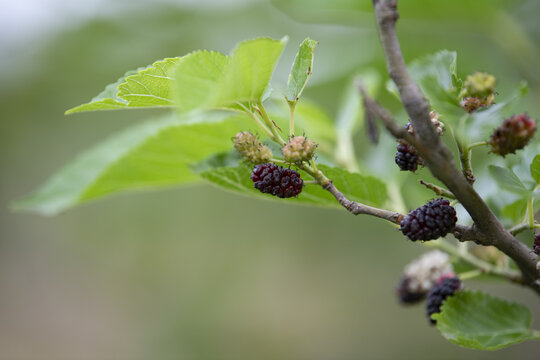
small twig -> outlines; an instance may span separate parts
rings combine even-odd
[[[364,108],[366,113],[366,117],[374,119],[379,118],[382,122],[386,129],[395,137],[399,139],[403,139],[414,145],[415,141],[414,136],[408,132],[404,126],[402,126],[396,122],[390,112],[384,108],[368,95],[361,81],[359,79],[356,84],[359,91],[362,97],[363,101]]]
[[[528,199],[527,204],[528,223],[530,229],[534,229],[535,226],[533,201],[534,201],[534,196],[533,198],[532,196]]]
[[[251,117],[265,134],[272,140],[274,140],[274,135],[268,128],[265,124],[263,124],[261,120],[250,110],[244,105],[238,102],[237,104],[244,110],[242,111],[238,111],[238,112],[243,114],[244,113]],[[235,112],[237,111],[233,110],[231,110]]]
[[[475,267],[483,273],[503,277],[513,282],[521,284],[523,280],[521,274],[515,270],[499,267],[480,259],[468,252],[462,252],[456,247],[447,242],[446,242],[441,239],[427,243],[427,245],[441,250],[466,262]]]
[[[303,164],[297,165],[302,169],[315,178],[316,180],[305,182],[311,184],[316,182],[332,194],[341,205],[353,215],[359,215],[364,214],[374,216],[388,221],[399,226],[405,215],[400,213],[373,207],[350,200],[340,191],[336,187],[321,171],[316,168],[316,164],[313,161],[311,166]],[[456,247],[442,240],[432,241],[428,242],[427,245],[436,247],[469,263],[477,268],[480,273],[496,275],[506,278],[513,282],[522,283],[522,278],[520,273],[510,269],[495,266],[478,258],[466,251],[461,251]],[[461,225],[456,225],[454,232],[454,236],[463,241],[473,241],[479,244],[485,243],[487,239],[473,226],[469,227]]]
[[[292,137],[294,136],[294,117],[295,109],[297,102],[297,100],[291,101],[286,100],[289,106],[290,117],[289,120],[289,136]]]
[[[419,180],[420,184],[424,185],[426,187],[431,190],[437,195],[446,197],[452,199],[456,199],[454,195],[449,191],[443,188],[431,183],[428,183],[422,180]]]
[[[459,142],[456,137],[456,141],[460,155],[460,160],[463,174],[468,182],[472,185],[476,179],[473,172],[472,167],[471,157],[472,153],[470,147],[465,146]]]
[[[333,182],[330,181],[327,185],[323,187],[323,188],[331,193],[342,206],[350,212],[355,215],[365,214],[374,216],[380,218],[384,219],[393,223],[399,225],[401,221],[404,217],[404,215],[399,213],[377,208],[365,205],[348,199],[334,186]]]
[[[480,270],[472,270],[470,271],[469,271],[458,274],[458,276],[462,281],[464,280],[468,280],[479,276],[483,274],[484,273]]]
[[[514,236],[530,228],[529,223],[521,223],[523,224],[519,224],[513,227],[508,230]]]
[[[276,129],[277,125],[270,119],[261,101],[258,104],[253,106],[253,107],[259,114],[261,116],[267,127],[269,127],[273,135],[273,140],[279,144],[280,146],[284,146],[286,143]]]
[[[468,149],[471,150],[474,148],[482,146],[490,145],[489,144],[487,141],[483,141],[474,143],[468,145]]]

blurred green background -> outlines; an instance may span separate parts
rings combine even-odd
[[[380,220],[352,216],[343,211],[291,206],[241,197],[204,185],[153,192],[128,193],[77,208],[52,218],[9,212],[10,202],[36,188],[77,153],[116,131],[150,116],[156,111],[119,111],[63,116],[64,110],[89,100],[123,73],[165,57],[178,56],[203,47],[227,53],[238,41],[259,36],[291,37],[273,80],[284,84],[298,44],[307,36],[318,40],[312,81],[304,95],[320,102],[333,117],[337,112],[345,86],[353,73],[369,67],[384,71],[384,64],[369,1],[246,0],[162,1],[103,1],[28,0],[2,3],[0,46],[0,282],[0,359],[457,359],[538,359],[539,342],[524,343],[493,353],[465,350],[446,341],[427,323],[422,306],[404,308],[395,300],[394,289],[404,265],[426,249],[406,241],[394,228]],[[398,31],[407,60],[445,48],[458,51],[458,70],[462,76],[478,69],[496,74],[502,95],[524,78],[532,88],[524,108],[536,119],[540,113],[540,30],[538,1],[454,1],[402,0]],[[540,301],[530,291],[511,285],[468,281],[468,288],[482,288],[531,307],[535,327],[540,329]],[[381,99],[396,108],[396,102],[384,95]]]

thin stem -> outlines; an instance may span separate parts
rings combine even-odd
[[[274,141],[274,136],[272,133],[265,124],[263,124],[259,118],[250,110],[244,105],[240,103],[236,103],[245,111],[241,112],[240,110],[241,113],[245,113],[252,118],[261,129],[266,135],[269,138]]]
[[[286,143],[278,132],[277,132],[275,123],[270,119],[262,103],[259,100],[258,105],[254,107],[256,111],[260,114],[263,120],[270,129],[273,135],[273,140],[277,142],[280,146],[284,146]]]
[[[458,276],[462,281],[465,280],[471,279],[482,275],[484,273],[480,270],[473,270],[469,271],[458,274]]]
[[[311,161],[311,165],[308,165],[304,163],[300,163],[296,164],[295,165],[306,172],[314,178],[323,188],[332,182],[332,181],[325,176],[322,171],[318,170],[315,163],[313,159]]]
[[[468,145],[468,149],[471,150],[474,148],[482,146],[488,145],[490,144],[486,141],[483,141],[474,143]]]
[[[318,181],[316,180],[304,180],[303,183],[305,184],[309,184],[309,185],[313,184],[317,184],[318,186]]]
[[[421,184],[425,186],[429,189],[431,190],[437,195],[443,196],[451,199],[455,199],[455,196],[449,191],[443,188],[438,186],[431,183],[424,182],[423,180],[419,180],[420,184]]]
[[[310,161],[311,165],[315,172],[319,171],[316,164],[314,159],[312,158]]]
[[[460,155],[460,160],[463,174],[469,183],[472,185],[476,181],[472,168],[472,164],[471,160],[472,152],[469,147],[465,146],[455,137],[454,138],[457,144]]]
[[[529,222],[525,222],[517,225],[513,227],[508,230],[514,236],[528,229],[531,229],[531,226]],[[540,228],[540,224],[538,224],[534,223],[532,227],[533,228]]]
[[[287,164],[284,160],[272,158],[271,161],[272,162],[277,164],[281,164],[283,165]]]
[[[294,101],[287,101],[287,102],[289,106],[290,113],[289,124],[289,133],[290,137],[293,137],[294,135],[294,113],[297,102],[296,100]]]
[[[456,247],[447,242],[440,239],[441,240],[431,241],[425,245],[427,245],[441,250],[466,262],[475,267],[484,274],[489,274],[503,277],[513,282],[522,283],[522,277],[520,273],[511,269],[505,269],[494,265],[480,259],[468,252],[462,252]]]
[[[535,225],[534,215],[533,204],[533,197],[531,196],[528,200],[527,204],[528,220],[529,225],[530,229],[534,229]]]

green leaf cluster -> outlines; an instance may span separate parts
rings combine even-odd
[[[68,110],[67,114],[90,111],[142,108],[167,108],[168,114],[156,117],[122,131],[78,156],[73,162],[59,171],[38,190],[16,202],[13,208],[48,214],[55,214],[71,207],[105,196],[128,190],[141,190],[195,183],[205,180],[226,189],[239,191],[248,195],[262,197],[253,187],[249,176],[252,168],[227,155],[232,148],[232,138],[237,132],[256,129],[260,125],[253,121],[253,110],[265,102],[276,127],[287,127],[289,110],[284,98],[270,97],[270,81],[279,57],[287,41],[286,37],[280,40],[259,38],[242,42],[228,55],[213,51],[198,50],[181,57],[168,58],[127,73],[87,103]],[[333,120],[311,101],[298,101],[313,71],[313,52],[317,42],[308,38],[301,43],[290,73],[285,97],[295,103],[295,132],[307,134],[318,143],[320,157],[331,165],[337,138]],[[336,167],[326,167],[326,171],[351,199],[378,206],[387,200],[385,184],[371,176],[350,173]],[[318,186],[308,186],[298,199],[287,200],[294,203],[335,207],[339,206],[331,195]]]

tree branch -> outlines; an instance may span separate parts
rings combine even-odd
[[[331,180],[330,182],[323,186],[323,188],[331,193],[342,206],[350,212],[355,215],[365,214],[373,216],[384,219],[393,223],[399,225],[401,221],[404,217],[404,215],[399,213],[373,207],[368,206],[357,202],[352,201],[346,198],[344,194],[339,191],[335,186]]]
[[[528,248],[505,229],[491,210],[458,169],[451,152],[442,142],[432,126],[429,114],[430,107],[417,84],[412,80],[407,70],[394,27],[399,16],[397,10],[397,0],[373,0],[380,38],[385,55],[389,74],[397,87],[404,107],[415,130],[415,136],[416,142],[409,141],[421,155],[425,163],[435,177],[439,179],[456,197],[465,208],[471,216],[479,232],[483,235],[480,243],[484,245],[493,245],[513,259],[523,274],[524,283],[540,294],[540,286],[538,281],[540,273],[536,268],[536,257]]]

